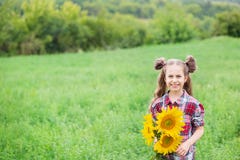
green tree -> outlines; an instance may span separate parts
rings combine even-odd
[[[0,9],[0,42],[0,50],[1,54],[6,53],[8,52],[11,47],[10,48],[10,43],[12,40],[10,32],[11,28],[10,26],[12,26],[10,21],[14,15],[15,13],[13,11],[14,5],[13,1],[9,0],[11,1],[5,1],[1,2]]]
[[[85,12],[82,12],[79,6],[71,2],[67,1],[61,7],[60,12],[60,16],[63,22],[64,22],[61,27],[61,31],[58,36],[56,40],[59,48],[59,51],[63,52],[64,51],[77,51],[80,49],[87,49],[85,48],[87,40],[87,39],[89,35],[89,28],[81,22],[87,17]]]
[[[150,27],[151,27],[152,31],[148,33],[148,42],[159,43],[180,42],[185,41],[191,39],[197,35],[197,31],[195,26],[193,22],[193,16],[189,14],[188,15],[180,5],[172,4],[168,4],[165,8],[158,12],[153,20],[153,22]]]
[[[197,27],[199,31],[199,37],[202,38],[207,38],[211,37],[214,30],[214,18],[210,17],[206,17],[208,16],[204,17],[204,18],[200,20],[200,18],[197,22]]]
[[[216,16],[216,22],[214,26],[215,30],[214,35],[228,35],[234,37],[240,37],[240,11],[235,10],[237,11],[227,12],[221,13]]]
[[[34,0],[27,1],[27,0],[22,4],[23,15],[23,19],[25,22],[29,31],[28,35],[22,43],[21,45],[24,50],[28,54],[42,54],[51,50],[49,47],[53,40],[53,35],[57,33],[59,28],[61,28],[61,23],[57,17],[57,12],[55,8],[55,3],[54,1],[42,0],[43,1]]]
[[[138,46],[143,45],[146,37],[146,29],[144,21],[142,21],[130,15],[125,15],[117,14],[115,15],[114,15],[111,21],[111,23],[113,23],[114,28],[113,28],[115,35],[114,39],[117,41],[117,46],[119,47],[126,48]]]

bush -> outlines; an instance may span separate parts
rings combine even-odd
[[[15,14],[16,13],[12,12],[13,8],[14,8],[14,4],[10,1],[2,1],[0,5],[0,31],[1,29],[0,36],[0,51],[1,55],[7,55],[11,48],[15,48],[13,49],[16,50],[16,42],[11,42],[15,39],[12,38],[12,34],[11,32],[14,26],[11,24],[11,20],[12,20]]]
[[[22,6],[24,17],[25,22],[28,29],[28,35],[21,45],[21,52],[25,52],[28,54],[35,54],[33,51],[37,52],[36,54],[41,54],[44,52],[50,53],[74,51],[75,52],[82,48],[82,46],[85,46],[86,36],[88,36],[87,28],[82,24],[82,20],[86,17],[85,13],[81,11],[79,6],[67,0],[58,10],[55,5],[55,1],[49,1],[45,0],[40,2],[35,0],[29,2],[25,1]],[[34,53],[28,53],[32,51]]]
[[[203,38],[209,38],[211,37],[214,30],[214,19],[210,17],[204,17],[203,20],[198,20],[198,22],[197,27],[199,31],[199,38],[205,39]]]
[[[27,54],[25,55],[36,54],[42,54],[46,53],[44,44],[43,43],[39,38],[38,40],[35,36],[34,38],[34,35],[28,35],[30,36],[26,38],[20,45],[20,50],[21,54]]]
[[[102,48],[107,49],[112,44],[110,43],[114,43],[112,37],[113,33],[111,25],[105,18],[101,17],[87,17],[83,22],[83,24],[87,26],[88,32],[88,36],[86,37],[86,41],[87,41],[83,47],[86,50],[97,48]]]
[[[148,42],[160,44],[161,43],[172,43],[186,41],[191,39],[196,36],[197,32],[195,27],[193,24],[193,19],[191,15],[190,14],[186,14],[184,10],[181,9],[181,7],[173,5],[169,5],[167,6],[158,13],[153,20],[153,22],[151,25],[152,30],[153,31],[149,32],[148,38],[149,36]]]
[[[121,48],[127,48],[141,45],[144,43],[145,35],[146,31],[142,23],[135,18],[131,16],[125,15],[116,15],[109,17],[109,15],[102,14],[96,18],[90,17],[92,18],[87,18],[83,24],[87,25],[90,30],[90,35],[88,41],[88,48],[102,48],[106,49]]]
[[[217,15],[216,16],[216,22],[214,26],[215,30],[214,35],[226,35],[234,37],[240,37],[240,11],[236,10],[234,11],[221,13]]]
[[[113,16],[111,21],[109,22],[112,23],[114,27],[113,28],[115,35],[114,39],[115,39],[116,42],[118,47],[125,48],[140,46],[140,45],[144,44],[144,41],[146,37],[146,30],[145,26],[143,22],[129,15],[121,15],[117,14]]]
[[[22,6],[22,10],[23,14],[22,18],[25,22],[28,30],[26,41],[24,44],[20,44],[22,48],[26,48],[31,47],[28,49],[22,49],[27,51],[29,55],[30,53],[28,52],[36,50],[32,48],[42,48],[40,53],[44,53],[41,51],[52,52],[51,47],[49,47],[53,40],[54,35],[57,33],[61,25],[58,21],[57,16],[56,18],[57,12],[55,9],[55,5],[54,1],[49,1],[45,0],[41,1],[33,0],[29,2],[27,0],[23,2]],[[28,40],[33,40],[33,42],[32,42]],[[38,46],[38,45],[42,45],[43,46]],[[34,52],[31,54],[35,54]]]
[[[66,1],[62,6],[60,10],[59,16],[61,17],[61,21],[64,23],[60,26],[61,30],[56,37],[55,42],[56,42],[56,46],[58,46],[58,51],[61,52],[71,51],[75,52],[81,49],[85,50],[86,42],[87,38],[89,37],[89,33],[88,28],[87,26],[83,24],[83,20],[87,17],[85,12],[81,12],[81,8],[77,5],[72,3],[73,2]]]

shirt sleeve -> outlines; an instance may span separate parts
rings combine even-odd
[[[204,108],[202,104],[197,104],[192,116],[192,122],[195,127],[202,126],[204,126]]]
[[[152,105],[150,110],[152,115],[153,119],[156,120],[156,117],[157,113],[161,112],[161,107],[159,102],[157,101],[155,101]]]

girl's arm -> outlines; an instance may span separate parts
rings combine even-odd
[[[180,145],[176,151],[178,155],[179,154],[181,156],[185,156],[187,153],[190,147],[191,146],[195,143],[196,143],[197,140],[201,138],[204,132],[204,127],[202,126],[198,126],[200,127],[197,127],[194,133],[190,138]]]

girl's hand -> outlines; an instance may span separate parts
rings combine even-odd
[[[180,145],[176,151],[177,154],[181,156],[185,156],[187,153],[190,147],[190,144],[186,141]]]
[[[188,153],[190,146],[194,144],[203,134],[204,130],[204,127],[202,126],[200,126],[196,128],[196,130],[192,136],[186,141],[180,145],[176,151],[176,153],[180,155],[180,156],[184,156]]]
[[[157,138],[155,136],[154,138],[154,144],[158,143],[157,142]]]

